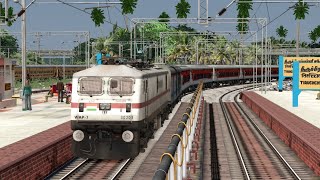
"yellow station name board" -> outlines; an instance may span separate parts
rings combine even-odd
[[[293,73],[292,75],[293,66],[292,68],[292,62],[294,61],[298,61],[304,63],[320,63],[320,57],[284,57],[283,64],[284,62],[283,67],[283,75],[287,77],[292,77]]]
[[[320,89],[320,63],[312,63],[314,64],[308,63],[300,63],[299,66],[300,73],[299,74],[299,89]]]

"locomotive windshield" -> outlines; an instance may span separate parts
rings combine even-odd
[[[133,88],[134,80],[131,78],[111,78],[109,82],[110,88],[110,94],[113,95],[132,95],[133,93]]]
[[[99,77],[83,77],[79,79],[79,91],[81,94],[94,95],[101,95],[103,91],[102,90],[103,84],[103,80]]]

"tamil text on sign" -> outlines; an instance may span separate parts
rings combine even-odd
[[[300,70],[299,77],[299,89],[320,89],[320,63],[299,63],[299,72]]]
[[[292,77],[292,62],[294,61],[298,61],[304,63],[320,63],[320,57],[284,57],[283,64],[283,76],[288,77]]]

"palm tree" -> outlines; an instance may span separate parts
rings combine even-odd
[[[122,7],[122,13],[125,14],[132,14],[134,10],[135,7],[136,9],[137,1],[138,0],[120,0],[121,4],[122,4],[121,9]]]
[[[313,43],[315,43],[318,38],[319,38],[317,32],[314,30],[313,30],[308,34],[310,35],[308,35],[310,39],[312,42]]]
[[[320,38],[320,25],[319,25],[309,33],[309,37],[313,44]]]
[[[286,28],[285,29],[283,25],[282,25],[276,29],[277,34],[280,38],[281,41],[284,41],[285,37],[286,38],[288,31]]]
[[[185,0],[180,0],[180,2],[175,6],[176,8],[176,13],[178,18],[187,18],[187,14],[191,13],[190,12],[190,9],[191,7],[189,3]]]
[[[215,63],[220,64],[230,64],[231,62],[229,58],[226,50],[227,44],[225,37],[220,37],[218,36],[216,37],[217,41],[214,45],[214,47],[211,51],[212,56],[215,61]]]
[[[226,52],[228,60],[230,63],[231,64],[236,64],[237,62],[237,58],[239,45],[240,45],[238,41],[231,41],[233,42],[228,42],[226,46]]]
[[[159,18],[170,18],[170,16],[164,11],[160,14]],[[169,22],[169,20],[159,20],[159,22]]]
[[[298,4],[297,2],[294,8],[294,14],[295,18],[297,21],[296,42],[296,55],[298,58],[299,54],[299,44],[300,28],[300,20],[301,20],[305,19],[305,15],[308,14],[309,7],[307,3],[303,2],[303,0],[299,0]]]
[[[252,10],[252,2],[251,3],[247,2],[248,3],[242,3],[241,1],[253,1],[251,0],[239,0],[237,8],[238,12],[238,13],[237,17],[241,19],[238,19],[237,31],[241,33],[239,34],[246,34],[246,30],[247,32],[249,29],[248,23],[248,19],[242,19],[245,18],[249,18],[250,16],[249,10]]]

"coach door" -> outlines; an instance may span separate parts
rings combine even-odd
[[[145,109],[145,117],[149,116],[148,115],[148,107],[147,103],[148,99],[148,80],[145,80],[144,83],[144,93],[145,99],[144,104],[146,104]]]

